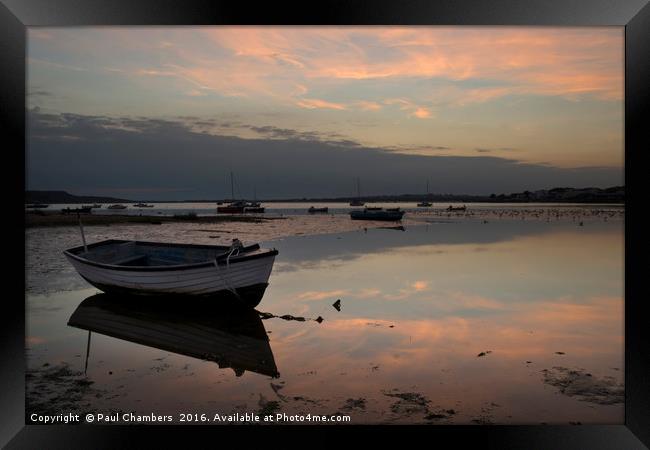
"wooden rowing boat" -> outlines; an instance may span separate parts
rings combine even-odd
[[[257,244],[244,247],[235,239],[232,246],[220,246],[116,240],[107,240],[65,250],[63,254],[85,280],[102,291],[143,295],[210,295],[225,291],[242,298],[250,305],[257,306],[268,284],[277,250],[273,249],[263,249]]]

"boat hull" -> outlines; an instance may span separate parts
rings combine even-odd
[[[104,292],[133,295],[158,296],[207,296],[230,293],[234,297],[244,299],[247,304],[255,307],[260,301],[268,284],[277,251],[270,251],[241,261],[231,261],[227,264],[222,261],[217,266],[213,263],[204,263],[194,267],[184,267],[164,266],[159,269],[155,267],[134,267],[98,264],[65,251],[65,256],[81,276],[92,285]]]
[[[236,214],[240,213],[244,213],[244,207],[238,207],[224,206],[222,207],[218,207],[217,209],[217,213]]]

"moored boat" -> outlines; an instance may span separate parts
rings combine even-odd
[[[417,207],[431,207],[432,205],[432,203],[428,201],[424,200],[423,200],[417,204]],[[427,179],[427,197],[431,196],[430,195],[429,190],[429,182]]]
[[[360,182],[359,178],[356,179],[357,191],[357,198],[351,201],[350,201],[349,205],[352,206],[363,206],[366,204],[360,200]]]
[[[400,211],[370,210],[360,210],[356,211],[351,211],[350,214],[352,220],[368,220],[391,221],[397,221],[401,220],[404,214],[404,211]]]
[[[234,201],[229,204],[224,206],[217,206],[217,213],[224,213],[233,214],[244,213],[246,206],[246,202],[240,201]]]
[[[315,208],[314,206],[311,206],[308,210],[309,213],[327,213],[328,211],[328,207]]]
[[[134,204],[133,207],[146,208],[151,208],[155,205],[151,204],[141,203],[136,203],[138,204]]]
[[[237,240],[233,240],[233,246],[222,246],[114,240],[107,240],[65,250],[64,255],[82,277],[92,285],[105,292],[144,295],[212,295],[219,292],[228,291],[256,307],[267,286],[277,251],[273,249],[261,249],[258,244],[244,246]]]
[[[244,208],[244,212],[247,213],[264,213],[265,211],[265,207],[257,206],[248,206]]]
[[[90,206],[83,206],[79,208],[70,208],[68,207],[61,210],[62,214],[78,213],[83,214],[90,214],[91,212],[92,207]]]
[[[454,206],[450,205],[449,206],[447,209],[447,211],[464,211],[467,209],[465,205],[457,207],[452,207]]]
[[[368,211],[377,211],[382,210],[382,207],[372,206],[366,206],[365,210],[366,209]]]
[[[108,205],[107,209],[126,209],[127,207],[127,206],[119,204],[114,204],[109,206]]]

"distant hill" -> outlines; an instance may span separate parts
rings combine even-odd
[[[578,188],[558,187],[547,190],[529,191],[525,191],[520,193],[504,194],[497,195],[493,194],[490,197],[490,201],[503,202],[558,202],[581,203],[623,203],[625,200],[625,186],[616,186],[604,189],[598,188]]]
[[[130,200],[110,197],[90,196],[76,196],[64,191],[25,191],[25,203],[28,204],[36,203],[53,204],[65,204],[88,203],[122,203],[133,202]]]

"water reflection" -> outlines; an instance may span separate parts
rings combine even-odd
[[[73,387],[89,409],[173,413],[182,409],[210,413],[275,411],[290,414],[351,414],[353,423],[622,423],[624,416],[623,290],[624,222],[552,223],[503,221],[495,222],[453,222],[312,236],[295,236],[268,244],[281,250],[270,283],[257,312],[191,302],[165,304],[99,295],[88,298],[92,289],[28,297],[28,401],[33,408],[62,408]],[[82,377],[88,330],[92,332],[88,377]],[[239,372],[217,369],[213,361]],[[80,375],[71,387],[69,374]]]
[[[131,342],[195,358],[216,362],[220,368],[232,368],[238,377],[249,371],[277,378],[279,375],[266,331],[257,311],[228,299],[214,298],[193,300],[184,298],[179,305],[179,300],[119,297],[101,293],[87,298],[76,308],[67,325],[89,331],[86,359],[90,351],[90,331]]]

